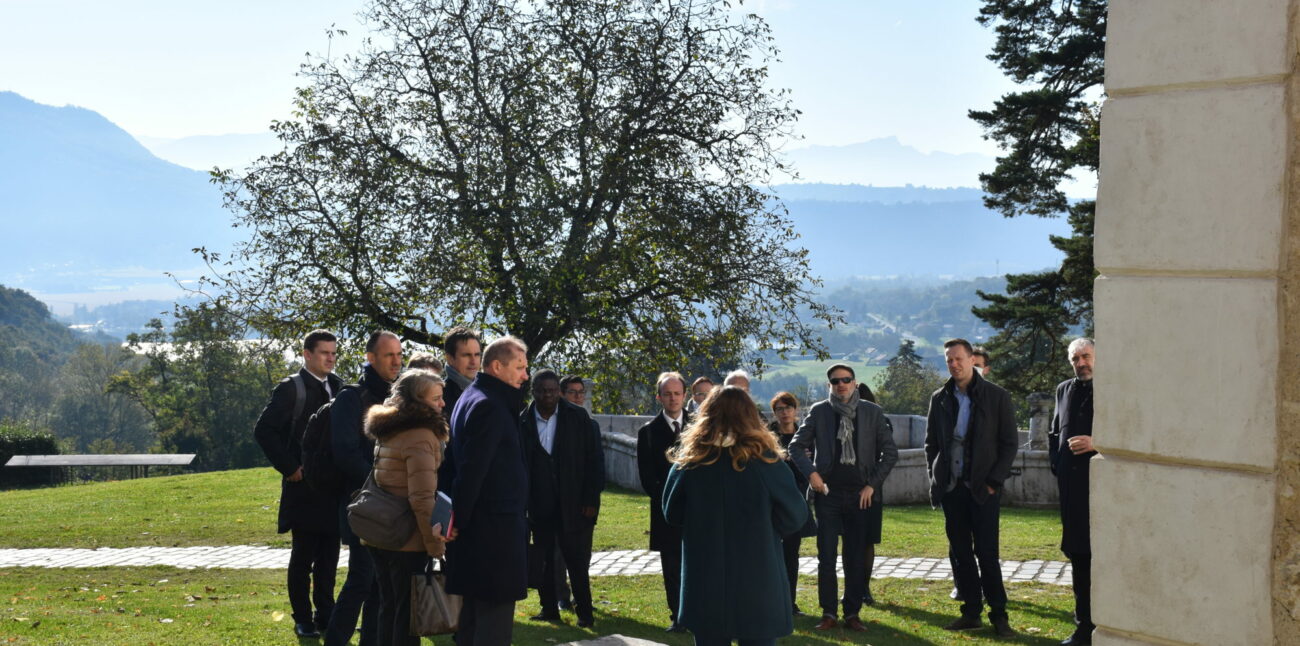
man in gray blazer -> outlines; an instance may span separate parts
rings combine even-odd
[[[827,630],[836,627],[837,594],[838,586],[836,572],[837,544],[842,533],[845,591],[841,601],[845,628],[856,631],[866,630],[857,614],[867,593],[866,583],[873,558],[868,560],[868,548],[879,543],[883,501],[879,490],[898,458],[890,422],[878,405],[860,399],[853,368],[837,363],[828,370],[829,398],[813,405],[791,442],[789,451],[795,464],[808,479],[818,523],[818,594],[823,616],[816,629]]]

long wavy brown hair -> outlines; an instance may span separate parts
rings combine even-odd
[[[768,431],[755,404],[745,390],[735,386],[715,387],[701,405],[694,420],[683,432],[678,444],[666,452],[668,459],[682,469],[714,463],[725,454],[730,456],[733,469],[741,471],[752,458],[772,463],[783,459],[784,455],[775,435]]]

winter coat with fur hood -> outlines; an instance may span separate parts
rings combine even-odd
[[[369,410],[365,424],[365,433],[375,439],[374,468],[376,482],[386,491],[394,495],[407,497],[415,516],[417,529],[400,551],[423,551],[431,556],[440,557],[444,554],[444,542],[436,540],[430,522],[437,497],[438,469],[443,458],[444,443],[434,432],[434,428],[445,429],[444,422],[427,410],[419,412],[407,411],[384,405],[376,405]]]

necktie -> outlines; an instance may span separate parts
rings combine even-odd
[[[680,432],[680,422],[674,421],[673,424],[673,431],[675,435],[679,434]]]

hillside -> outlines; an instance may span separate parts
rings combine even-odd
[[[217,189],[209,183],[207,174],[178,166],[156,158],[130,135],[95,112],[77,107],[54,107],[38,104],[11,92],[0,92],[0,220],[4,221],[6,235],[0,238],[0,282],[39,292],[83,292],[121,289],[137,282],[166,280],[162,273],[195,267],[199,264],[190,249],[200,246],[226,248],[234,238]]]

